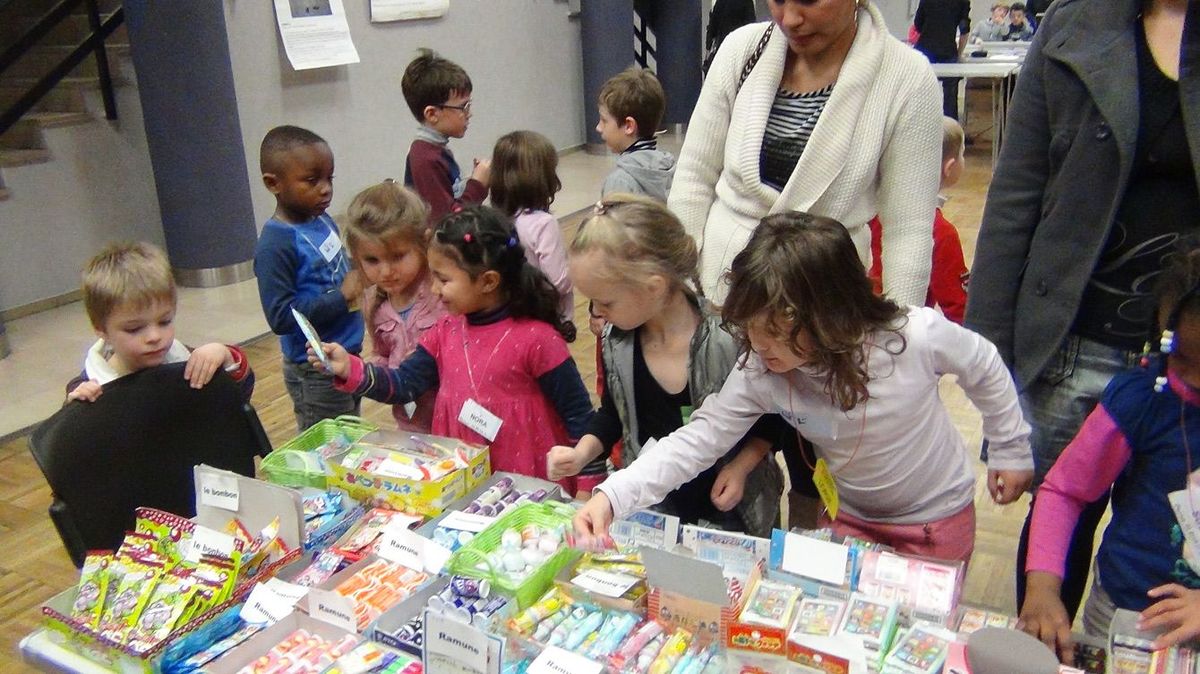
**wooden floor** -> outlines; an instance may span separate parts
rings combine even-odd
[[[38,625],[40,603],[77,581],[77,573],[63,550],[45,511],[50,503],[50,492],[28,451],[24,435],[0,444],[0,655],[0,673],[30,671],[21,663],[17,647],[19,640]],[[1010,612],[1014,610],[1013,575],[1016,540],[1029,500],[1002,509],[991,502],[982,479],[977,484],[978,525],[975,553],[964,592],[965,602]],[[283,384],[277,339],[269,335],[247,345],[246,350],[258,378],[253,402],[275,447],[297,433],[289,399]],[[984,197],[991,175],[989,140],[984,137],[967,151],[968,164],[960,184],[946,193],[951,198],[944,208],[945,216],[959,228],[969,267],[973,255]],[[978,450],[981,434],[979,417],[952,380],[943,382],[942,395],[972,454]],[[586,300],[578,296],[577,317],[580,338],[571,348],[589,390],[595,383],[594,342],[586,326]],[[391,423],[390,411],[383,405],[364,400],[364,416],[385,426]],[[980,122],[986,125],[987,92],[972,92],[971,110]],[[968,130],[973,135],[980,132],[973,120]],[[569,237],[573,221],[563,222]]]

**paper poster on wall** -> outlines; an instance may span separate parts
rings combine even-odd
[[[385,22],[405,20],[433,18],[444,16],[448,10],[449,0],[370,0],[370,21],[375,22]]]
[[[281,38],[290,63],[295,70],[302,70],[356,63],[360,60],[350,34],[342,0],[274,0]]]

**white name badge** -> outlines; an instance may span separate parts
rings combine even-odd
[[[332,263],[342,248],[342,243],[336,232],[330,231],[329,235],[321,244],[318,249],[327,263]]]
[[[469,397],[464,403],[458,418],[460,423],[484,437],[490,442],[494,441],[503,422],[502,420]]]

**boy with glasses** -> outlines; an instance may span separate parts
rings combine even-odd
[[[476,159],[470,177],[465,179],[448,146],[449,139],[464,137],[470,121],[472,84],[468,75],[459,65],[438,56],[430,50],[422,49],[417,57],[406,67],[401,84],[404,97],[413,115],[421,125],[413,142],[406,160],[405,185],[415,190],[429,204],[429,222],[434,223],[458,205],[482,203],[487,196],[490,177],[490,159]]]

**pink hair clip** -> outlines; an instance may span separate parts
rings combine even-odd
[[[470,244],[473,240],[473,236],[469,233],[465,233],[463,237],[464,242]]]

